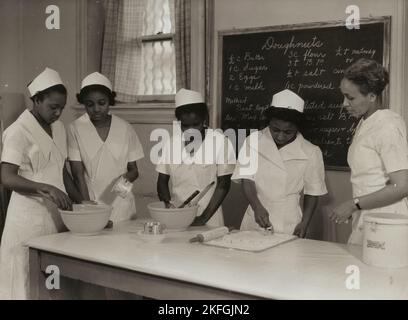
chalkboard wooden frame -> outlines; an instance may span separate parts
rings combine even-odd
[[[218,127],[222,127],[222,101],[223,72],[223,68],[221,64],[223,63],[223,54],[224,38],[225,36],[236,35],[266,33],[285,31],[299,30],[319,28],[325,28],[345,26],[345,20],[335,20],[337,21],[316,22],[296,24],[249,28],[224,30],[218,31],[218,69],[217,90],[218,94],[217,103],[217,109],[214,113],[216,123]],[[382,62],[384,67],[388,70],[390,70],[391,39],[391,16],[382,16],[380,17],[364,18],[360,19],[360,25],[365,24],[383,24],[383,51]],[[390,87],[388,84],[382,95],[382,103],[384,108],[389,108],[389,97]],[[325,170],[346,171],[350,171],[349,166],[340,166],[326,165],[325,163]]]

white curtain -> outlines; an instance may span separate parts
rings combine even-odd
[[[117,94],[117,100],[123,102],[133,102],[137,101],[137,94],[140,76],[142,59],[141,52],[141,45],[137,38],[142,35],[143,21],[143,15],[146,4],[146,0],[104,0],[105,14],[105,26],[102,57],[102,73],[106,75],[113,83],[114,89]]]

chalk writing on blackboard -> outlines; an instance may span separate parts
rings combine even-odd
[[[347,149],[351,142],[357,121],[349,115],[343,107],[343,99],[339,87],[344,71],[351,63],[363,57],[377,60],[388,67],[389,55],[389,17],[361,20],[360,29],[347,29],[342,22],[310,24],[227,31],[220,32],[219,37],[220,59],[222,63],[220,82],[221,94],[219,103],[221,107],[220,122],[222,129],[256,128],[260,129],[266,126],[264,112],[269,106],[273,94],[287,88],[299,94],[305,101],[305,127],[303,131],[306,138],[321,148],[324,156],[326,167],[334,169],[347,169]]]

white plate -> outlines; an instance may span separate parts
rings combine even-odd
[[[166,236],[166,233],[154,235],[146,234],[141,230],[138,232],[137,233],[137,237],[141,239],[146,242],[153,243],[159,243],[163,241]]]
[[[189,228],[188,227],[186,228],[171,229],[166,229],[166,231],[170,233],[171,232],[180,232],[185,231]]]

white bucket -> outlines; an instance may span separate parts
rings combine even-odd
[[[364,216],[363,260],[366,264],[379,267],[398,268],[408,266],[408,216],[390,213],[372,213]]]

